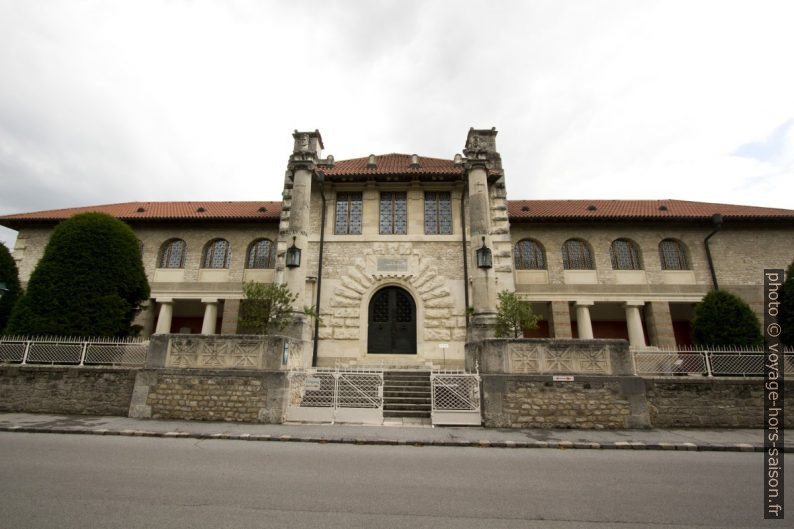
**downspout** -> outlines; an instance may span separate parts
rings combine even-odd
[[[721,214],[715,213],[712,217],[712,221],[714,225],[715,229],[705,238],[704,242],[707,259],[712,279],[714,289],[717,290],[719,289],[715,270],[709,245],[709,239],[718,232],[720,231],[723,220]]]
[[[316,302],[315,309],[317,313],[314,322],[314,335],[312,357],[312,367],[316,367],[318,354],[319,326],[319,320],[323,263],[324,237],[324,233],[326,217],[326,198],[324,194],[324,181],[325,175],[320,171],[316,171],[317,180],[321,198],[322,199],[320,240],[318,262]]]
[[[468,256],[466,234],[465,211],[465,205],[464,201],[468,187],[467,182],[464,186],[461,196],[461,205],[460,203],[461,219],[462,245],[463,261],[464,285],[464,294],[465,314],[466,328],[469,329],[469,320],[470,316],[469,311],[469,290],[468,269],[467,260]]]

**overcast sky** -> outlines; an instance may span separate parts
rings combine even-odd
[[[794,208],[794,133],[793,2],[670,1],[380,1],[50,1],[0,0],[0,214],[136,200],[279,200],[293,129],[322,131],[327,153],[341,159],[393,152],[450,158],[462,149],[468,127],[497,128],[510,198],[672,198]],[[0,227],[0,240],[11,243],[15,233]]]

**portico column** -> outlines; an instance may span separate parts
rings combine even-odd
[[[589,307],[595,304],[593,301],[577,301],[575,305],[576,309],[578,334],[579,339],[594,339]]]
[[[644,302],[640,301],[628,301],[625,305],[627,327],[628,329],[629,343],[631,347],[645,347],[646,345],[645,337],[639,308],[644,306]]]
[[[218,299],[202,299],[202,301],[205,305],[205,308],[202,326],[201,334],[215,334],[216,330],[218,309]]]
[[[157,300],[160,305],[159,314],[156,327],[155,334],[166,334],[170,332],[172,322],[173,306],[173,302],[170,298],[166,300]]]

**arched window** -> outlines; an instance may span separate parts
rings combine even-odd
[[[274,268],[275,246],[269,239],[257,239],[251,243],[249,247],[246,262],[246,268],[254,269]]]
[[[224,239],[216,239],[209,242],[205,247],[202,262],[202,268],[216,269],[229,268],[230,248],[228,241]]]
[[[181,239],[172,239],[165,242],[161,248],[158,264],[159,268],[183,268],[185,259],[186,249],[185,241]]]
[[[592,270],[595,268],[592,253],[587,243],[580,239],[569,239],[563,244],[562,251],[564,269],[573,270]]]
[[[628,239],[615,239],[610,246],[610,253],[613,270],[641,270],[642,267],[639,248],[635,242]]]
[[[690,269],[685,248],[683,243],[676,239],[663,239],[659,245],[659,251],[662,270],[688,270]]]
[[[525,239],[515,243],[514,253],[515,269],[541,270],[545,270],[546,266],[545,253],[541,244],[535,240]]]

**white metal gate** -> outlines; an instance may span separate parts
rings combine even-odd
[[[342,422],[368,424],[383,424],[383,369],[354,368],[334,369],[311,368],[288,372],[288,399],[285,417],[287,421],[314,422]]]
[[[480,377],[478,373],[467,373],[463,371],[452,371],[440,370],[431,372],[431,417],[433,425],[481,425]]]

